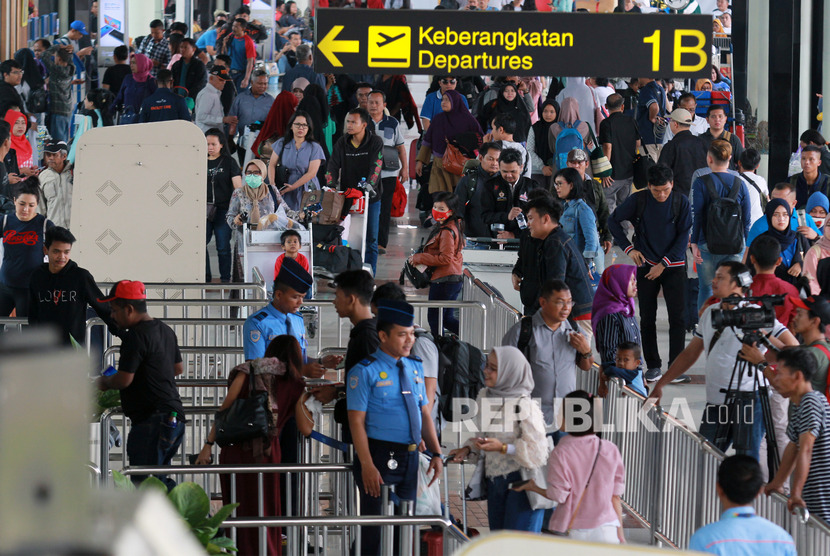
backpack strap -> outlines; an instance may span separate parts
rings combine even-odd
[[[633,222],[631,222],[636,233],[638,228],[644,214],[646,208],[647,200],[644,194],[650,193],[646,190],[634,192],[635,197],[636,205],[635,213]]]
[[[732,200],[736,200],[740,192],[741,182],[737,176],[733,176],[733,182],[729,193],[727,197]]]
[[[532,337],[532,316],[524,316],[521,320],[520,332],[517,344],[517,348],[527,357],[528,355],[526,350],[529,346],[530,341]],[[830,355],[828,355],[829,359]]]
[[[720,197],[715,187],[713,177],[712,179],[712,174],[706,174],[700,178],[703,180],[711,201]]]
[[[5,214],[3,220],[2,232],[1,230],[0,233],[0,238],[2,238],[2,236],[5,232],[7,223],[8,215],[9,214]]]

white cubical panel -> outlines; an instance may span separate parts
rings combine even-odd
[[[78,240],[73,250],[73,259],[89,270],[100,283],[128,279],[148,282],[195,282],[204,280],[205,262],[205,222],[207,151],[204,135],[193,123],[181,121],[92,128],[81,136],[77,150],[72,209],[72,231]]]

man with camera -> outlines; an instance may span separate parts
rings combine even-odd
[[[706,405],[699,433],[712,443],[729,426],[727,438],[715,445],[725,452],[733,442],[737,453],[751,455],[757,460],[764,429],[760,399],[756,386],[755,372],[762,372],[764,365],[757,368],[749,367],[740,377],[735,366],[748,331],[738,325],[743,319],[754,320],[764,311],[762,320],[772,325],[756,327],[751,331],[756,335],[762,333],[775,348],[799,344],[792,334],[775,318],[773,309],[754,306],[742,300],[752,283],[750,271],[744,264],[734,261],[723,261],[718,265],[712,282],[713,294],[723,301],[705,308],[692,340],[676,359],[651,392],[650,397],[660,400],[665,386],[678,376],[689,370],[702,354],[706,352]],[[755,392],[754,397],[737,396],[737,422],[730,423],[730,411],[726,405],[726,395],[730,390],[734,392]]]

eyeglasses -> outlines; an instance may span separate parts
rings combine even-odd
[[[23,75],[25,71],[17,69],[13,69],[10,73],[14,75]]]
[[[441,78],[440,83],[445,84],[456,84],[456,79],[442,79]]]
[[[246,171],[245,175],[257,175],[261,176],[262,175],[261,171],[257,170],[252,170],[254,171]]]
[[[306,123],[301,123],[295,122],[291,125],[293,125],[293,127],[302,128],[307,128],[310,126]]]
[[[558,300],[551,303],[551,304],[556,307],[571,307],[575,304],[573,300]]]

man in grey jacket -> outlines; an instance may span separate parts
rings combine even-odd
[[[52,140],[47,141],[44,145],[44,158],[48,168],[42,171],[39,176],[42,192],[39,204],[39,212],[58,226],[69,229],[70,223],[73,186],[73,167],[67,160],[68,147],[64,141]]]

